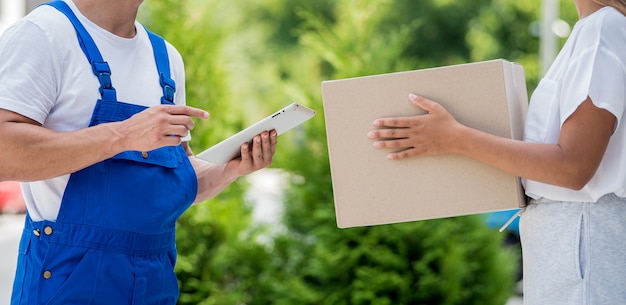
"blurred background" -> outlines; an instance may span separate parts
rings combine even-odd
[[[176,270],[181,286],[180,304],[312,304],[349,305],[366,304],[512,304],[518,302],[521,264],[517,222],[502,234],[496,230],[516,211],[362,228],[340,229],[336,227],[320,85],[325,80],[411,70],[502,58],[524,65],[530,94],[578,18],[571,0],[482,0],[464,1],[442,0],[260,0],[253,1],[185,0],[145,0],[138,17],[142,23],[174,44],[185,59],[187,83],[187,104],[210,111],[211,119],[197,123],[192,133],[194,151],[199,152],[289,103],[296,102],[318,110],[318,115],[297,129],[281,136],[273,167],[235,183],[216,198],[191,208],[178,222],[178,256]],[[3,261],[13,263],[24,210],[12,203],[0,220],[0,237],[12,239],[2,244]],[[0,0],[0,32],[44,0]],[[13,265],[1,268],[2,286],[11,286]],[[9,191],[0,188],[0,198]]]

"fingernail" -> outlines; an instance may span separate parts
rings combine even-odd
[[[412,93],[409,94],[409,99],[413,101],[417,99],[418,97],[418,96]]]
[[[367,136],[369,137],[367,138],[372,138],[372,139],[376,137],[376,135],[374,131],[369,131],[371,132],[368,132]]]

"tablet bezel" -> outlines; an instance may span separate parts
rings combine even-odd
[[[265,131],[269,131],[275,129],[279,135],[303,123],[311,118],[316,114],[315,110],[306,107],[297,103],[292,103],[246,128],[232,136],[220,142],[200,153],[195,156],[198,158],[216,164],[224,164],[231,160],[240,156],[241,146],[243,143],[250,142],[257,135]]]

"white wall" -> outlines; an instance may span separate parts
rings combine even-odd
[[[23,17],[26,10],[25,7],[25,0],[0,0],[0,33],[4,32],[5,29],[18,20]]]
[[[21,18],[26,14],[36,7],[41,4],[50,1],[48,0],[0,0],[0,34],[8,27],[17,21]]]

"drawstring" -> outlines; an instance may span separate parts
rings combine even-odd
[[[515,219],[515,217],[517,217],[521,215],[526,211],[526,207],[523,207],[512,216],[506,222],[498,231],[502,232],[512,224]]]
[[[510,218],[499,230],[499,232],[503,232],[515,219],[515,218],[519,216],[525,211],[526,207],[525,207],[523,208],[522,208],[518,211],[511,217]]]
[[[526,196],[526,199],[524,203],[516,213],[512,216],[509,219],[499,230],[499,232],[503,232],[515,219],[517,217],[524,213],[529,203],[530,197]]]

